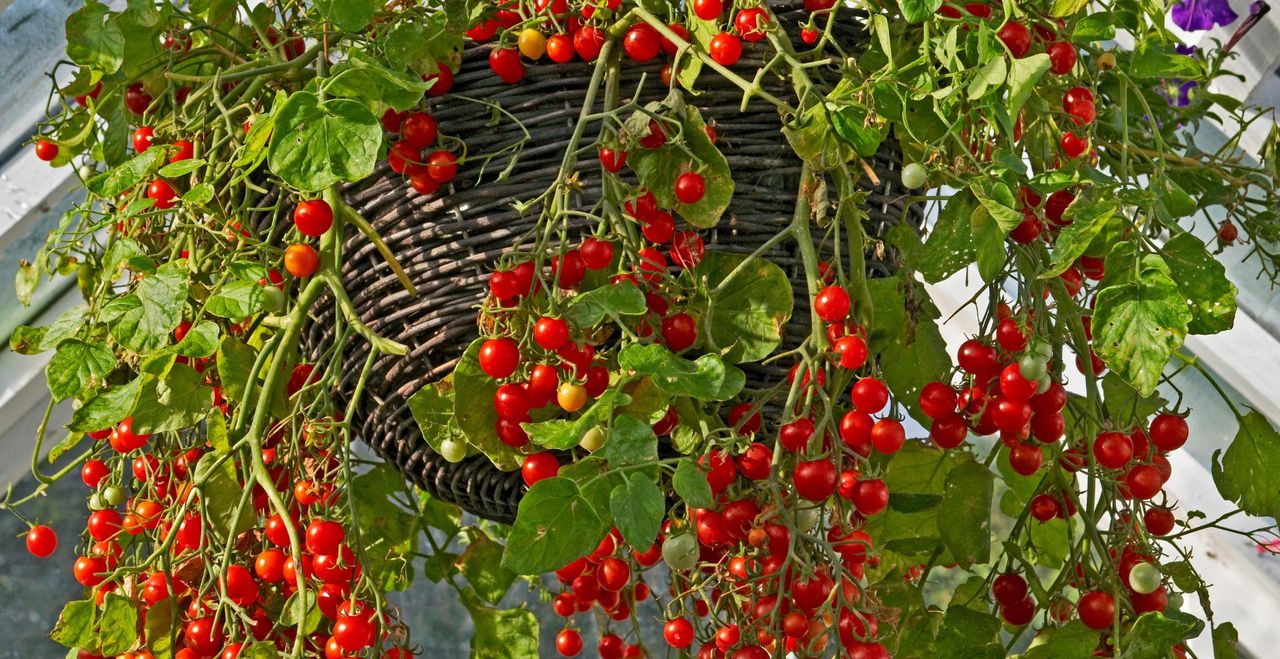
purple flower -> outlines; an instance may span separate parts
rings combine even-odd
[[[1177,0],[1170,10],[1173,23],[1185,31],[1197,31],[1208,30],[1218,25],[1227,25],[1237,20],[1238,16],[1229,6],[1228,0]]]
[[[1171,79],[1166,81],[1155,90],[1167,100],[1169,104],[1178,107],[1185,107],[1189,105],[1191,101],[1191,93],[1199,84],[1195,81],[1182,81],[1175,79]]]
[[[1198,53],[1198,46],[1179,43],[1180,44],[1175,45],[1175,52],[1182,55],[1193,56]]]

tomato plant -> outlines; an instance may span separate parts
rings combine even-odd
[[[1172,453],[1197,440],[1175,385],[1178,371],[1208,372],[1180,350],[1186,337],[1231,328],[1237,292],[1216,254],[1238,244],[1274,279],[1274,135],[1259,166],[1196,144],[1184,128],[1211,116],[1249,126],[1255,111],[1216,95],[1179,93],[1229,74],[1229,49],[1180,54],[1158,10],[1117,0],[1097,4],[899,3],[856,10],[830,0],[778,3],[588,1],[468,2],[421,6],[341,0],[232,9],[225,3],[131,3],[122,12],[88,2],[67,23],[69,74],[32,144],[39,161],[77,167],[88,195],[18,275],[18,294],[73,271],[86,302],[50,326],[15,331],[16,352],[53,351],[46,374],[54,401],[76,400],[66,439],[52,451],[88,488],[89,513],[70,569],[85,597],[68,603],[52,637],[85,657],[414,656],[414,639],[386,595],[420,575],[452,584],[475,623],[476,656],[537,656],[537,622],[531,610],[498,608],[520,574],[565,621],[546,650],[576,657],[591,641],[602,657],[660,656],[635,630],[660,627],[664,645],[703,656],[985,656],[1008,649],[1044,656],[1126,656],[1130,647],[1177,655],[1205,625],[1216,640],[1231,628],[1183,610],[1184,594],[1205,596],[1181,536],[1224,520],[1194,522],[1167,490]],[[522,497],[511,525],[463,524],[458,507],[410,490],[399,472],[352,455],[369,408],[390,403],[365,394],[388,356],[411,361],[428,340],[458,343],[450,373],[400,397],[435,458],[511,472]],[[455,193],[485,187],[533,223],[491,264],[473,301],[421,289],[422,253],[397,253],[381,234],[474,220],[474,207],[432,216]],[[1219,492],[1242,512],[1275,518],[1279,435],[1263,416],[1230,407],[1241,428],[1213,465]],[[361,317],[352,299],[367,295],[465,305],[476,317],[439,337],[391,336],[401,319]],[[948,352],[929,287],[963,272],[971,283],[977,332]],[[566,143],[545,144],[545,122],[498,90],[554,89],[581,95]],[[371,223],[346,184],[401,185],[404,224]],[[777,225],[759,224],[761,185],[775,173],[795,188]],[[34,556],[56,556],[57,535],[33,519],[23,540]],[[399,289],[346,290],[351,272],[389,272]],[[730,118],[744,108],[780,122],[742,129]],[[15,514],[54,479],[43,473],[34,491],[0,503]],[[1201,30],[1204,17],[1179,2],[1170,19]],[[769,176],[731,169],[754,158],[768,163]],[[585,615],[603,622],[600,638],[583,638]],[[639,91],[625,87],[640,71],[660,71]],[[509,127],[517,142],[493,146]]]

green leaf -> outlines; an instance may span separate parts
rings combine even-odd
[[[673,477],[672,484],[675,491],[688,505],[694,508],[712,508],[715,504],[711,488],[706,475],[691,458],[687,458],[679,461]]]
[[[608,462],[611,467],[654,462],[658,459],[658,440],[649,424],[626,414],[619,414],[612,422],[605,443],[595,454]]]
[[[1173,647],[1186,638],[1194,630],[1194,626],[1186,620],[1166,617],[1157,612],[1149,612],[1141,615],[1124,635],[1121,644],[1120,659],[1163,659],[1169,655]]]
[[[303,617],[303,631],[307,633],[313,633],[319,626],[324,616],[317,603],[315,591],[306,591],[305,596],[305,613]],[[284,626],[291,627],[296,627],[298,623],[297,605],[302,594],[296,591],[286,601],[281,610],[279,623]]]
[[[1127,72],[1133,77],[1140,79],[1151,79],[1174,78],[1195,80],[1203,77],[1203,69],[1196,58],[1178,53],[1171,46],[1155,41],[1143,41],[1135,50]]]
[[[1192,234],[1183,232],[1174,236],[1163,245],[1160,252],[1183,296],[1189,301],[1192,318],[1187,330],[1193,334],[1213,334],[1232,328],[1237,307],[1236,296],[1239,290],[1227,277],[1223,264],[1208,252],[1204,243]]]
[[[1171,178],[1166,176],[1156,177],[1152,182],[1155,194],[1155,206],[1157,217],[1166,224],[1172,224],[1179,218],[1189,216],[1197,210],[1198,206],[1188,193]]]
[[[1165,406],[1165,400],[1157,394],[1142,396],[1128,383],[1117,374],[1113,372],[1108,372],[1103,376],[1102,385],[1105,404],[1108,411],[1117,418],[1145,418],[1151,416]]]
[[[1054,0],[1050,10],[1050,16],[1057,18],[1067,17],[1079,13],[1088,4],[1088,0]]]
[[[390,107],[398,111],[403,111],[414,107],[421,101],[429,86],[421,80],[421,76],[402,71],[393,71],[365,58],[348,60],[334,67],[332,76],[325,84],[326,91],[336,96],[356,99],[371,105],[377,110]]]
[[[277,659],[281,655],[272,641],[259,641],[244,646],[238,655],[238,659]],[[315,627],[318,627],[318,618],[315,626],[310,626],[310,620],[308,620],[308,625],[313,633]]]
[[[459,12],[435,12],[428,14],[425,21],[400,22],[379,40],[383,47],[388,62],[403,63],[407,69],[421,74],[436,73],[438,63],[449,64],[455,53],[463,44],[463,31],[478,23],[488,5],[474,0],[446,0],[446,6],[465,4],[471,7],[474,11],[463,9]],[[450,27],[450,21],[458,21],[457,25]]]
[[[462,599],[472,617],[471,659],[538,659],[539,629],[538,620],[532,612],[522,607],[513,609],[500,609],[484,606],[475,600],[475,596],[469,596]]]
[[[76,446],[87,435],[79,432],[68,432],[57,444],[50,448],[47,459],[48,464],[54,464],[64,455]]]
[[[1080,257],[1119,209],[1119,203],[1113,198],[1097,198],[1091,194],[1078,197],[1064,212],[1065,217],[1072,221],[1059,234],[1054,244],[1054,248],[1049,268],[1039,276],[1042,278],[1055,277],[1068,269]]]
[[[649,376],[657,387],[672,396],[687,396],[706,401],[721,401],[731,399],[741,391],[745,383],[745,374],[735,366],[725,363],[714,354],[703,355],[693,361],[677,356],[665,347],[655,344],[631,344],[621,350],[618,359],[619,367]]]
[[[170,163],[162,167],[157,173],[161,176],[167,178],[175,178],[187,175],[205,165],[207,163],[202,159],[193,158]]]
[[[478,597],[489,604],[496,605],[501,601],[516,578],[515,574],[500,565],[504,548],[482,530],[477,529],[472,540],[463,553],[456,561],[455,565],[475,591]]]
[[[178,354],[190,357],[210,357],[219,349],[219,339],[220,331],[218,325],[212,321],[202,320],[192,326],[185,337],[176,347]]]
[[[314,8],[324,20],[332,23],[342,30],[350,32],[360,32],[367,26],[373,17],[380,3],[373,0],[315,0]]]
[[[1050,57],[1046,54],[1040,53],[1016,59],[1011,64],[1007,81],[1009,88],[1009,95],[1007,101],[1008,114],[1012,117],[1017,116],[1022,107],[1034,92],[1038,82],[1050,68]],[[1075,2],[1084,0],[1067,0]]]
[[[365,568],[376,583],[385,590],[405,590],[411,583],[411,578],[406,578],[414,552],[418,549],[419,523],[396,499],[405,493],[405,477],[395,469],[385,464],[380,464],[353,479],[349,489],[359,526]]]
[[[146,376],[140,376],[127,384],[114,387],[109,387],[99,391],[85,401],[83,405],[73,412],[68,426],[69,430],[85,432],[95,431],[110,427],[128,416],[137,402]]]
[[[89,0],[85,5],[67,17],[65,26],[66,46],[67,56],[74,62],[82,66],[97,69],[106,74],[114,73],[119,69],[124,57],[125,42],[123,33],[115,22],[110,20],[111,14],[108,7],[94,0]]]
[[[99,623],[100,633],[98,640],[101,653],[107,656],[113,656],[121,654],[133,647],[138,642],[138,611],[132,599],[112,593],[106,593],[102,616]]]
[[[937,283],[949,277],[975,261],[972,235],[971,218],[979,204],[969,190],[962,190],[951,197],[943,207],[927,238],[919,263],[910,263],[930,283]]]
[[[971,215],[971,231],[979,274],[984,282],[993,282],[1003,269],[1008,256],[1008,251],[1005,244],[1006,231],[1003,231],[989,211],[983,206],[978,206]]]
[[[444,444],[448,440],[456,441],[468,446],[466,437],[460,429],[454,416],[455,403],[452,377],[447,377],[436,382],[426,384],[407,400],[407,404],[424,438],[436,453],[442,453]]]
[[[1135,280],[1103,288],[1097,295],[1092,322],[1095,349],[1106,365],[1135,387],[1142,395],[1149,395],[1155,388],[1170,357],[1183,344],[1192,315],[1178,287],[1168,274],[1157,267],[1146,267]]]
[[[518,451],[500,441],[496,433],[497,416],[492,403],[498,384],[480,368],[478,354],[484,339],[476,339],[466,350],[453,372],[454,397],[454,414],[459,428],[466,436],[468,443],[483,453],[501,470],[510,471],[519,468],[523,460]]]
[[[250,347],[236,337],[228,335],[223,337],[219,345],[215,362],[223,390],[223,394],[229,401],[242,401],[256,357],[254,349]]]
[[[997,52],[987,63],[980,67],[968,86],[967,95],[970,100],[976,100],[986,96],[989,90],[997,88],[1005,82],[1008,72],[1008,66],[1002,53]]]
[[[270,111],[264,114],[260,114],[255,117],[237,159],[233,162],[233,166],[243,170],[241,176],[245,176],[250,172],[257,169],[258,165],[266,158],[268,145],[274,129],[280,110],[288,100],[287,94],[283,91],[277,91]]]
[[[827,102],[828,115],[836,135],[847,144],[860,156],[867,158],[875,155],[886,134],[886,129],[876,121],[876,115],[860,105],[850,103],[840,104]]]
[[[207,300],[205,309],[209,313],[220,317],[238,321],[256,313],[262,309],[264,297],[263,286],[257,282],[237,280],[225,285]]]
[[[624,540],[634,548],[643,551],[651,547],[657,538],[666,510],[666,500],[652,477],[638,472],[633,472],[627,480],[612,491],[610,498],[610,507],[615,525],[622,535]]]
[[[993,657],[1002,658],[1006,655],[998,643],[1001,621],[991,614],[955,604],[956,600],[952,599],[953,604],[948,607],[944,616],[935,641],[939,659],[977,659],[981,657]]]
[[[154,352],[166,346],[170,340],[170,334],[182,319],[182,312],[188,293],[186,274],[175,262],[163,266],[155,272],[142,278],[134,292],[111,301],[104,308],[102,314],[104,320],[110,325],[110,335],[123,345],[141,354]]]
[[[527,492],[518,507],[517,516],[508,539],[502,562],[505,568],[519,574],[538,575],[561,568],[574,560],[591,552],[608,531],[607,524],[590,504],[574,481],[564,477],[553,477],[536,482]]]
[[[277,124],[270,140],[268,163],[272,171],[289,185],[305,192],[315,192],[342,181],[352,182],[361,180],[373,173],[382,139],[382,129],[379,122],[366,105],[350,99],[329,99],[322,102],[313,92],[300,91],[290,96],[278,113]]]
[[[1098,632],[1087,627],[1078,620],[1073,620],[1060,627],[1047,629],[1039,635],[1024,655],[1024,659],[1087,659],[1093,656],[1099,640]]]
[[[146,647],[156,659],[170,659],[173,654],[173,642],[181,624],[175,624],[174,615],[175,600],[167,598],[148,606],[144,622],[146,642]]]
[[[32,263],[23,259],[15,275],[15,295],[24,307],[29,305],[38,283],[39,279],[39,271]]]
[[[1252,409],[1244,418],[1235,437],[1224,453],[1221,449],[1214,451],[1211,468],[1214,481],[1223,497],[1235,503],[1245,512],[1260,517],[1280,517],[1280,435],[1264,415]]]
[[[94,601],[90,599],[69,601],[64,606],[50,635],[53,640],[69,648],[87,648],[91,649],[97,647],[95,625],[97,607]]]
[[[149,379],[142,389],[138,405],[133,414],[133,424],[139,431],[150,433],[178,430],[194,426],[207,415],[212,408],[212,389],[204,383],[204,376],[185,364],[173,364],[163,378]]]
[[[867,283],[875,314],[869,339],[870,352],[877,354],[886,384],[894,394],[896,399],[905,405],[912,416],[922,423],[929,423],[919,408],[919,392],[927,384],[937,379],[937,374],[951,370],[951,361],[936,321],[941,315],[929,298],[926,289],[906,274],[901,274],[895,277],[870,279]]]
[[[1012,192],[1006,184],[997,180],[981,179],[969,187],[971,191],[984,209],[992,216],[999,228],[1002,238],[1018,226],[1023,221],[1022,213],[1017,209],[1018,205]]]
[[[95,175],[86,182],[85,187],[96,196],[106,199],[113,199],[126,190],[132,188],[154,173],[165,160],[165,149],[148,149],[115,168]]]
[[[699,112],[676,98],[666,102],[676,107],[667,115],[679,122],[682,144],[677,144],[674,135],[668,135],[668,144],[660,149],[639,149],[632,152],[629,162],[631,168],[637,175],[642,186],[653,192],[661,207],[672,208],[690,224],[700,228],[714,227],[728,206],[733,193],[735,184],[726,159],[706,134],[705,124]],[[705,195],[695,204],[680,204],[674,194],[675,182],[679,175],[690,170],[699,172],[705,180]],[[648,120],[643,113],[636,112],[647,127]],[[665,124],[667,132],[675,131],[673,125]]]
[[[1104,41],[1114,39],[1116,34],[1114,16],[1109,12],[1094,12],[1077,21],[1072,32],[1071,41],[1080,44],[1090,44],[1097,41]]]
[[[985,465],[977,463],[964,463],[951,470],[946,479],[938,512],[938,527],[943,544],[957,562],[965,569],[976,563],[982,564],[990,561],[990,517],[994,483],[994,476]]]
[[[89,344],[72,338],[61,343],[45,368],[50,391],[55,401],[61,401],[80,394],[109,374],[116,364],[115,357],[111,350],[101,343]]]
[[[555,419],[536,423],[522,423],[532,442],[546,448],[563,450],[577,445],[591,428],[605,424],[611,417],[615,408],[630,402],[629,396],[616,388],[609,388],[599,398],[576,419],[572,420]]]
[[[703,312],[700,323],[700,333],[712,351],[718,351],[726,361],[737,363],[759,361],[771,353],[781,342],[783,328],[790,319],[794,302],[790,280],[780,267],[762,258],[749,258],[743,255],[712,251],[695,269],[695,275],[706,282],[709,296],[699,301]],[[719,293],[714,290],[729,278],[732,273],[734,278]]]
[[[1239,640],[1237,631],[1231,622],[1224,622],[1214,627],[1212,631],[1214,659],[1236,659]]]
[[[605,285],[573,297],[567,302],[564,313],[566,320],[576,327],[589,328],[598,325],[607,317],[618,319],[625,315],[640,315],[648,313],[644,295],[637,286],[628,282],[619,282]]]
[[[934,17],[939,8],[943,5],[943,0],[899,0],[899,4],[901,8],[904,19],[909,23],[921,23]]]
[[[892,547],[895,552],[913,556],[930,554],[941,545],[938,523],[939,508],[946,481],[952,469],[962,462],[971,463],[972,458],[926,446],[918,442],[907,442],[900,450],[891,456],[881,477],[890,491],[890,509],[868,520],[867,530],[877,541]],[[944,552],[945,562],[950,563],[949,552]]]
[[[254,519],[254,512],[251,504],[245,507],[237,517],[236,512],[239,505],[243,487],[236,475],[233,461],[225,451],[216,449],[208,452],[198,459],[195,470],[195,480],[199,483],[198,490],[204,505],[206,523],[223,539],[236,536],[252,527]]]

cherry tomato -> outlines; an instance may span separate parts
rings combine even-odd
[[[429,84],[426,94],[430,97],[439,97],[449,92],[453,83],[453,75],[452,70],[443,63],[437,63],[437,73],[423,76],[423,81]]]
[[[487,340],[481,345],[478,359],[481,369],[492,378],[501,379],[511,376],[518,367],[520,360],[519,348],[514,340],[506,337],[500,337]]]
[[[1077,53],[1075,47],[1069,43],[1064,41],[1056,41],[1049,44],[1046,48],[1046,53],[1049,55],[1051,64],[1050,70],[1057,75],[1066,75],[1073,69],[1077,61]]]
[[[1021,23],[1013,22],[1008,22],[996,33],[1014,58],[1020,58],[1026,55],[1030,47],[1031,37],[1030,31]]]
[[[526,456],[521,468],[522,476],[525,483],[531,487],[537,482],[544,479],[556,476],[559,470],[560,464],[553,452],[544,451]]]
[[[664,638],[669,645],[678,649],[682,649],[690,646],[694,639],[694,631],[692,623],[686,618],[676,618],[666,622],[663,630]]]
[[[715,62],[723,66],[731,66],[738,62],[742,54],[742,43],[738,37],[728,33],[720,32],[711,39],[708,49],[710,55]]]
[[[563,629],[557,636],[555,642],[557,651],[561,656],[570,657],[576,656],[581,652],[583,645],[583,641],[580,632],[574,629]]]
[[[554,62],[563,64],[573,60],[575,55],[574,38],[565,33],[557,33],[548,38],[545,47],[548,57]]]
[[[680,352],[692,346],[697,341],[697,325],[693,317],[686,313],[680,312],[664,318],[661,324],[661,330],[664,342],[671,351]]]
[[[705,193],[705,180],[699,173],[690,171],[682,174],[676,179],[674,192],[678,201],[683,204],[694,204],[701,201]]]
[[[406,116],[401,125],[400,131],[402,135],[402,141],[416,149],[422,149],[434,144],[437,138],[437,123],[431,115],[424,112],[412,112]]]
[[[638,62],[645,62],[655,58],[661,49],[661,44],[657,31],[646,23],[640,22],[631,27],[623,37],[623,49],[631,59]]]
[[[59,146],[53,142],[44,139],[36,140],[34,147],[37,158],[46,162],[52,161],[57,158],[59,151]]]
[[[1102,630],[1109,629],[1113,626],[1115,614],[1115,605],[1113,597],[1108,593],[1093,590],[1082,595],[1078,603],[1077,608],[1080,619],[1086,626],[1096,630]]]
[[[693,9],[696,16],[701,19],[707,21],[712,21],[718,19],[723,10],[723,5],[722,0],[695,0],[693,4]]]
[[[835,466],[831,461],[823,459],[812,461],[800,461],[797,465],[794,472],[794,482],[797,495],[809,501],[818,502],[827,499],[835,491],[838,476]]]
[[[33,555],[42,558],[52,555],[56,550],[58,543],[56,532],[48,526],[42,525],[36,525],[29,530],[26,536],[26,545],[29,552]]]
[[[284,265],[287,272],[298,278],[305,278],[314,274],[319,264],[319,256],[314,247],[304,243],[297,243],[286,248],[284,256]]]
[[[848,292],[841,287],[832,285],[822,289],[814,299],[814,310],[821,319],[827,322],[832,323],[840,321],[847,317],[851,308],[851,302]]]
[[[734,26],[745,42],[757,42],[763,40],[766,36],[767,31],[771,26],[768,12],[760,7],[751,7],[739,10],[734,19]]]
[[[320,199],[301,201],[295,208],[293,219],[300,233],[304,235],[315,237],[321,236],[331,228],[333,221],[333,210],[326,201]]]

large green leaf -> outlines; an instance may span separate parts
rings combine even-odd
[[[470,542],[460,557],[456,560],[455,565],[475,591],[479,598],[491,605],[497,605],[503,598],[516,578],[515,574],[500,565],[504,546],[493,540],[484,530],[477,529],[473,534]]]
[[[848,145],[861,157],[870,158],[876,154],[887,133],[887,128],[876,120],[876,115],[860,104],[848,102],[828,102],[827,107],[830,120],[835,134]]]
[[[984,464],[970,462],[959,465],[950,471],[945,481],[938,512],[938,527],[942,543],[961,567],[967,568],[976,563],[982,564],[990,560],[991,529],[990,517],[994,483],[994,476]]]
[[[104,656],[114,656],[124,653],[138,642],[138,625],[139,615],[136,603],[130,598],[112,593],[106,593],[99,626],[98,648]]]
[[[1014,59],[1010,67],[1007,82],[1009,89],[1007,107],[1009,116],[1016,117],[1023,106],[1035,90],[1037,84],[1050,67],[1050,59],[1047,54],[1040,53],[1020,58]]]
[[[204,377],[190,366],[183,364],[173,364],[162,378],[148,379],[139,396],[139,404],[133,414],[133,425],[142,432],[151,433],[184,429],[194,426],[207,415],[212,408],[212,388],[204,383]]]
[[[558,569],[593,550],[608,531],[607,524],[584,496],[582,491],[573,480],[563,477],[552,477],[537,482],[528,491],[519,504],[516,519],[509,535],[501,565],[518,574],[538,575]]]
[[[65,26],[66,48],[67,56],[74,62],[80,65],[96,69],[108,74],[116,72],[124,59],[125,39],[118,25],[110,19],[111,15],[108,7],[94,0],[89,0],[85,5],[68,16]]]
[[[930,230],[918,263],[912,261],[911,265],[919,271],[927,282],[936,283],[949,277],[975,261],[975,254],[971,232],[971,218],[977,207],[977,201],[968,190],[962,190],[948,199]]]
[[[615,525],[627,543],[633,547],[643,551],[649,548],[657,538],[666,509],[666,500],[654,480],[653,476],[637,472],[632,473],[623,483],[615,487],[610,496],[610,507]]]
[[[1202,66],[1197,59],[1179,53],[1172,47],[1153,40],[1141,42],[1135,50],[1128,71],[1129,75],[1141,79],[1160,79],[1164,78],[1197,79],[1203,76]]]
[[[264,297],[264,288],[259,282],[236,280],[225,285],[207,300],[205,309],[210,313],[217,316],[235,321],[239,321],[261,310],[263,305]]]
[[[1154,390],[1171,355],[1183,344],[1192,315],[1178,286],[1161,267],[1162,263],[1153,263],[1144,267],[1136,279],[1102,289],[1097,295],[1092,322],[1095,349],[1106,365],[1131,384],[1143,395],[1148,395]]]
[[[149,376],[140,376],[127,384],[106,388],[97,392],[72,413],[68,428],[73,431],[90,432],[110,427],[128,416],[138,401],[144,380],[149,379]]]
[[[663,346],[655,344],[631,344],[621,350],[618,356],[619,367],[649,376],[654,385],[672,396],[688,396],[706,401],[718,401],[729,400],[740,392],[745,383],[745,374],[737,367],[726,363],[714,354],[701,355],[697,360],[690,360],[679,357]]]
[[[325,89],[331,94],[362,101],[377,109],[389,107],[402,111],[416,106],[428,89],[428,85],[418,76],[407,72],[390,70],[366,58],[349,60],[334,67],[331,78],[326,82]]]
[[[682,143],[676,143],[675,136],[669,134],[667,146],[657,149],[638,149],[631,154],[629,164],[638,177],[641,185],[653,193],[662,208],[672,208],[691,225],[702,228],[714,227],[728,206],[733,194],[735,184],[726,159],[707,135],[705,123],[697,109],[686,105],[676,96],[672,96],[661,107],[669,108],[668,116],[679,123]],[[697,171],[704,178],[705,190],[703,198],[694,204],[680,204],[674,193],[676,179],[683,173],[690,170]],[[646,127],[649,119],[642,113],[636,112]],[[671,124],[665,124],[668,134],[675,130]]]
[[[940,545],[940,535],[938,524],[939,507],[949,473],[961,462],[971,462],[972,458],[962,458],[960,453],[943,451],[917,442],[907,442],[900,450],[892,455],[881,477],[890,491],[889,508],[867,521],[867,531],[888,549],[897,553],[910,556],[928,556]]]
[[[236,515],[243,488],[236,474],[233,461],[226,452],[216,448],[199,457],[195,470],[196,480],[202,484],[197,488],[204,505],[205,519],[210,528],[216,531],[218,538],[223,539],[236,536],[252,527],[254,516],[251,505]],[[221,415],[215,415],[210,419],[222,424]]]
[[[921,23],[934,17],[936,13],[943,3],[943,0],[899,0],[899,4],[901,8],[903,16],[908,23]]]
[[[45,368],[50,391],[55,401],[61,401],[79,394],[106,376],[114,367],[116,362],[114,354],[107,346],[100,343],[91,344],[75,339],[70,339],[61,343]]]
[[[272,171],[289,185],[305,192],[315,192],[342,181],[357,182],[373,173],[382,139],[382,129],[378,120],[365,104],[349,99],[334,98],[323,101],[313,92],[301,91],[290,96],[278,113],[269,148],[268,163]]]
[[[1213,453],[1212,472],[1215,483],[1222,496],[1240,506],[1243,511],[1256,516],[1280,518],[1280,435],[1264,415],[1256,411],[1250,411],[1244,418],[1234,439],[1224,452],[1220,449]]]
[[[472,446],[483,453],[501,470],[509,471],[519,468],[522,462],[519,452],[502,442],[497,436],[496,429],[497,415],[492,403],[499,384],[481,369],[479,363],[479,350],[485,339],[476,339],[466,350],[453,372],[454,397],[454,414],[459,428]]]
[[[712,491],[707,476],[692,459],[687,458],[679,461],[672,482],[675,493],[690,506],[696,508],[712,508],[715,504]]]
[[[953,604],[947,608],[935,640],[935,644],[939,659],[977,659],[985,657],[1001,658],[1005,656],[1002,646],[998,644],[1001,621],[991,614],[955,604],[956,600],[952,599]]]
[[[349,32],[360,32],[368,25],[380,4],[375,0],[315,0],[314,8],[324,20],[333,23],[336,27]]]
[[[1211,334],[1225,331],[1233,326],[1237,305],[1236,298],[1237,288],[1227,277],[1223,264],[1208,252],[1204,243],[1190,233],[1179,233],[1166,242],[1161,249],[1161,255],[1168,265],[1172,278],[1190,304],[1192,319],[1188,326],[1188,331],[1193,334]]]
[[[380,464],[353,479],[349,491],[358,520],[365,570],[385,590],[403,590],[413,582],[405,576],[412,574],[411,562],[419,541],[419,522],[396,500],[403,497],[405,490],[405,479],[397,470],[385,464]]]
[[[530,611],[522,607],[513,609],[498,609],[484,605],[469,593],[462,599],[472,617],[471,659],[538,659],[539,627],[537,617]]]
[[[102,317],[109,324],[111,336],[123,345],[141,354],[154,352],[166,346],[170,340],[170,334],[182,319],[183,308],[188,292],[186,274],[177,263],[171,263],[142,278],[134,292],[113,300],[104,307]]]
[[[620,282],[605,285],[573,297],[565,305],[565,318],[575,326],[583,328],[595,327],[607,317],[618,319],[625,315],[641,315],[647,312],[644,294],[638,287],[628,282]]]
[[[424,438],[436,453],[444,453],[444,442],[449,441],[459,442],[470,447],[454,416],[455,404],[452,377],[447,377],[439,381],[425,385],[407,400],[407,404]]]
[[[1025,659],[1087,659],[1093,656],[1099,640],[1098,632],[1090,629],[1078,620],[1072,620],[1061,627],[1045,630],[1035,641],[1025,654]]]
[[[96,175],[89,179],[85,185],[89,192],[103,198],[112,198],[137,185],[157,170],[164,161],[166,153],[164,149],[147,149],[147,150],[116,167]]]
[[[939,374],[948,372],[952,365],[936,321],[940,315],[924,288],[908,275],[901,274],[895,277],[870,279],[867,283],[875,311],[869,342],[870,351],[877,356],[886,383],[899,402],[903,403],[915,419],[927,424],[927,419],[919,409],[919,392],[927,384],[937,379]]]
[[[1098,198],[1091,194],[1077,198],[1067,209],[1063,215],[1072,222],[1060,232],[1055,242],[1050,265],[1046,271],[1041,274],[1041,278],[1055,277],[1068,269],[1081,256],[1118,210],[1119,204],[1115,199],[1106,197]]]
[[[1198,629],[1190,617],[1167,617],[1157,612],[1149,612],[1141,615],[1124,635],[1120,646],[1121,650],[1119,657],[1123,659],[1163,659],[1169,656],[1174,646],[1190,636]]]
[[[713,351],[721,352],[726,361],[737,363],[758,361],[771,353],[781,341],[783,328],[791,316],[794,301],[791,284],[785,272],[776,265],[762,258],[749,258],[743,255],[720,252],[708,253],[695,270],[697,276],[704,279],[709,289],[714,289],[737,271],[722,291],[711,293],[703,303],[700,333]]]
[[[658,440],[650,425],[628,414],[620,414],[614,418],[604,445],[594,455],[606,460],[611,467],[654,462],[658,459]]]
[[[630,403],[630,397],[617,388],[609,388],[599,398],[576,419],[572,420],[555,419],[536,423],[522,423],[532,443],[551,449],[567,449],[578,444],[588,431],[597,426],[604,425],[612,416],[615,408]]]
[[[64,606],[50,635],[53,640],[69,648],[96,648],[96,641],[95,624],[97,608],[93,599],[68,601]]]

